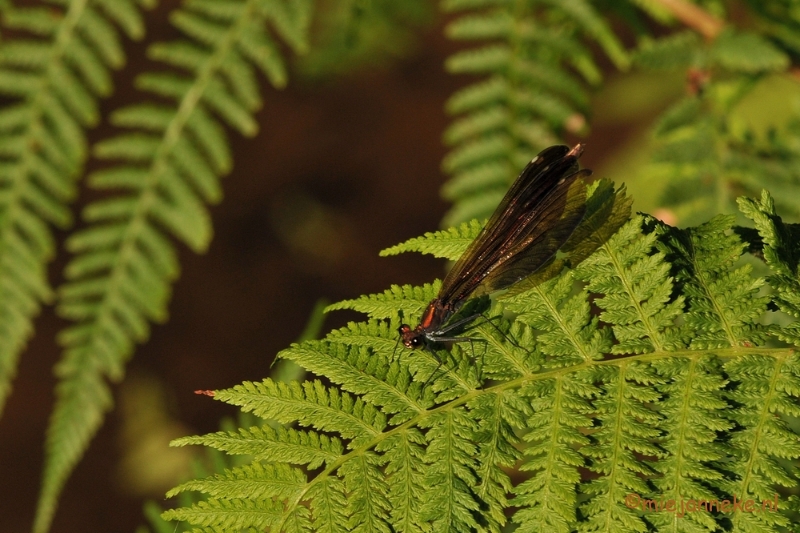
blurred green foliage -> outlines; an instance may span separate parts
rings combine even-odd
[[[545,145],[588,138],[589,146],[604,146],[596,174],[626,181],[639,209],[649,211],[670,224],[689,227],[716,214],[729,214],[746,223],[734,200],[769,188],[787,221],[800,217],[800,97],[797,62],[800,52],[800,8],[795,1],[575,0],[445,0],[437,4],[424,0],[187,0],[169,9],[176,40],[151,45],[147,56],[155,63],[136,77],[136,86],[150,102],[111,111],[103,118],[101,100],[113,94],[112,70],[126,67],[126,40],[143,38],[155,0],[53,0],[16,3],[3,0],[0,61],[0,291],[0,410],[10,391],[22,351],[34,332],[33,320],[43,305],[52,303],[70,324],[57,338],[64,349],[48,438],[36,532],[47,531],[64,484],[113,405],[110,381],[121,380],[137,345],[147,341],[151,323],[166,321],[172,285],[179,271],[176,241],[199,253],[207,249],[213,232],[208,206],[223,197],[219,180],[233,165],[228,132],[255,135],[263,85],[281,88],[293,77],[316,81],[390,65],[403,56],[422,53],[420,34],[438,26],[460,48],[443,65],[447,73],[464,77],[465,86],[451,96],[444,111],[454,117],[442,137],[449,150],[441,165],[449,179],[441,191],[454,205],[443,219],[443,227],[487,217],[519,170]],[[61,287],[51,287],[47,269],[56,252],[54,228],[71,232],[66,246],[71,255]],[[70,203],[89,190],[99,191],[80,216],[86,225],[74,232]],[[118,129],[89,148],[86,132],[104,119]],[[89,157],[111,163],[84,178]],[[614,138],[596,139],[593,130]]]

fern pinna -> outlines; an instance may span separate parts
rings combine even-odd
[[[178,486],[170,495],[195,491],[205,496],[196,503],[164,512],[165,519],[186,521],[199,531],[503,531],[513,522],[523,532],[699,531],[779,532],[798,520],[796,500],[786,489],[797,487],[800,452],[800,356],[781,340],[797,345],[797,322],[763,325],[768,309],[778,309],[797,319],[800,299],[798,231],[778,218],[770,195],[740,201],[742,213],[755,223],[772,276],[757,279],[742,257],[747,245],[734,230],[732,216],[720,216],[696,228],[676,229],[641,214],[628,219],[630,199],[606,182],[596,182],[590,189],[586,219],[550,274],[498,299],[490,309],[495,326],[478,321],[472,334],[486,340],[475,349],[483,363],[479,373],[470,345],[455,345],[436,354],[424,351],[396,353],[398,323],[419,311],[437,292],[438,284],[399,288],[330,306],[365,311],[371,318],[330,333],[325,339],[297,344],[278,354],[325,379],[286,384],[268,379],[214,392],[213,396],[264,419],[266,424],[177,440],[176,445],[200,444],[236,455],[252,455],[251,463]],[[393,252],[424,249],[454,260],[481,226],[465,223],[457,229],[427,235],[392,248]],[[447,361],[443,370],[428,384],[440,356]]]

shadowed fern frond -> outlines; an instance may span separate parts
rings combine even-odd
[[[220,201],[219,177],[227,173],[232,165],[223,124],[251,136],[258,129],[252,114],[260,105],[258,70],[277,88],[286,84],[286,72],[276,36],[299,53],[305,49],[310,3],[279,0],[190,0],[171,14],[171,21],[183,35],[183,39],[151,46],[149,56],[180,71],[146,73],[137,78],[137,86],[158,99],[118,110],[112,116],[113,124],[128,131],[99,142],[93,151],[98,158],[116,162],[88,177],[90,187],[111,193],[88,205],[82,215],[88,226],[70,237],[66,246],[75,255],[64,270],[67,282],[59,291],[58,314],[76,323],[61,332],[59,339],[65,350],[58,368],[57,400],[48,432],[46,462],[35,531],[46,530],[65,479],[83,453],[111,404],[111,394],[106,379],[119,380],[136,343],[145,341],[149,333],[149,321],[165,321],[171,283],[179,270],[171,235],[199,253],[206,249],[211,238],[211,222],[204,203]]]
[[[166,511],[163,517],[207,528],[269,527],[270,531],[357,530],[399,531],[503,531],[510,519],[523,532],[595,532],[688,531],[781,532],[796,519],[784,488],[797,486],[800,455],[800,356],[777,339],[796,341],[796,322],[783,327],[760,325],[770,300],[797,318],[800,233],[777,216],[772,198],[765,193],[760,201],[741,199],[742,212],[755,222],[772,275],[762,280],[737,261],[750,244],[732,231],[733,216],[720,216],[699,227],[679,230],[642,215],[634,216],[574,269],[567,268],[527,290],[497,301],[488,312],[495,328],[479,320],[469,329],[476,342],[395,354],[399,314],[435,292],[435,286],[393,288],[385,293],[338,304],[388,319],[351,324],[318,341],[294,345],[278,354],[329,380],[280,385],[268,379],[215,392],[214,397],[264,419],[266,424],[245,430],[178,439],[177,445],[200,444],[231,453],[256,455],[249,469],[196,480],[173,489],[171,497],[191,490],[207,496],[207,501]],[[428,236],[405,246],[426,246],[444,255],[463,238],[459,230]],[[775,289],[770,297],[763,294],[765,284]],[[502,309],[512,312],[515,319],[502,318]],[[743,501],[760,512],[744,512]]]
[[[800,114],[790,102],[781,113],[781,120],[787,123],[761,132],[744,115],[742,109],[758,88],[772,76],[786,73],[791,65],[791,57],[800,42],[800,14],[787,10],[781,26],[764,24],[764,32],[729,27],[704,39],[690,31],[682,31],[657,39],[645,39],[634,55],[634,63],[647,70],[684,72],[688,79],[688,94],[665,111],[653,129],[656,144],[649,179],[658,180],[666,178],[668,185],[661,199],[682,224],[698,224],[704,217],[703,213],[736,214],[735,198],[743,193],[754,195],[766,187],[773,192],[786,216],[800,217],[800,205],[794,192],[800,180],[800,154],[796,145],[800,130]],[[769,10],[754,2],[749,2],[756,15],[764,15]]]
[[[453,147],[443,161],[443,170],[452,177],[443,188],[443,196],[456,204],[442,221],[445,228],[471,219],[487,217],[499,202],[519,169],[544,147],[557,143],[563,132],[579,133],[585,130],[589,97],[585,85],[600,83],[600,73],[584,40],[596,42],[619,68],[626,68],[629,60],[626,52],[603,18],[590,3],[583,0],[559,2],[537,0],[512,2],[446,0],[443,4],[445,11],[460,13],[445,29],[450,39],[481,42],[478,46],[457,52],[447,60],[446,67],[449,72],[477,75],[482,79],[456,92],[447,102],[447,111],[457,117],[444,134],[445,143]]]
[[[32,332],[32,319],[39,311],[41,304],[52,300],[52,292],[47,277],[47,264],[56,252],[50,225],[65,228],[73,223],[68,204],[75,196],[75,181],[82,171],[86,156],[86,129],[95,126],[99,119],[98,100],[112,92],[111,69],[121,68],[125,58],[121,42],[120,29],[130,38],[142,38],[144,31],[140,9],[153,7],[155,0],[91,0],[84,2],[53,1],[54,6],[24,7],[2,6],[2,26],[12,36],[5,36],[0,51],[0,92],[6,100],[0,114],[0,275],[0,413],[10,390],[20,353]]]

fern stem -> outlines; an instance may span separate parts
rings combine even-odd
[[[724,27],[724,22],[696,5],[683,0],[654,0],[654,2],[665,8],[687,26],[696,30],[710,42],[717,37]]]

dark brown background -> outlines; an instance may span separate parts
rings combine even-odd
[[[112,413],[68,482],[52,527],[54,532],[132,531],[142,522],[143,492],[158,501],[165,487],[139,490],[120,471],[120,464],[143,433],[126,418],[136,418],[156,400],[170,437],[217,430],[220,418],[235,411],[192,392],[197,389],[215,389],[265,377],[275,354],[299,336],[318,298],[333,301],[384,290],[392,283],[421,284],[441,275],[443,262],[416,255],[379,259],[379,250],[436,228],[447,206],[438,196],[444,178],[438,167],[445,152],[440,136],[449,121],[443,111],[444,101],[467,80],[444,74],[442,64],[457,46],[443,38],[441,25],[421,31],[418,50],[385,68],[368,68],[327,83],[292,82],[285,91],[264,90],[264,107],[257,116],[262,132],[250,140],[231,133],[235,168],[223,181],[225,199],[211,210],[216,234],[208,254],[197,256],[180,245],[182,273],[174,288],[168,324],[153,326],[150,342],[140,346],[128,368],[129,385],[113,387],[120,409]],[[29,532],[41,476],[45,430],[54,399],[52,369],[60,355],[53,336],[66,325],[47,307],[36,321],[36,334],[23,356],[14,388],[0,423],[0,532]],[[131,91],[131,75],[147,67],[142,44],[128,44],[130,67],[117,76],[115,97],[103,103],[103,113],[142,97]],[[166,6],[148,17],[148,41],[171,39],[176,35],[166,22]],[[594,132],[583,162],[590,167],[615,140],[608,131]],[[67,256],[62,247],[51,269],[51,282],[58,284]],[[327,318],[325,330],[342,325],[358,315],[339,312]],[[101,139],[111,131],[106,124],[91,133],[91,141]],[[150,384],[158,391],[155,397],[129,383]]]

